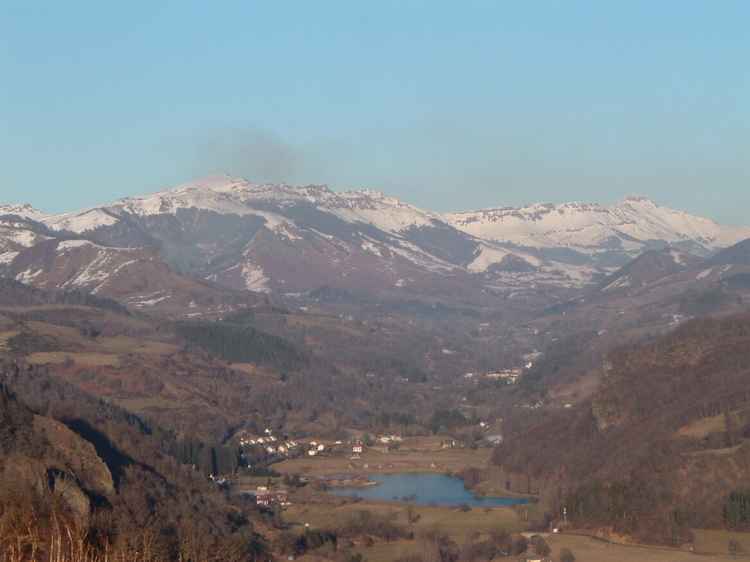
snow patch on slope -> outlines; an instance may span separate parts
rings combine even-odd
[[[9,264],[18,256],[20,252],[12,251],[8,251],[0,254],[0,264],[5,265]]]
[[[48,237],[37,234],[31,230],[10,228],[0,228],[0,236],[6,243],[8,242],[25,248],[29,248],[42,241],[49,239]]]
[[[624,275],[606,286],[602,289],[604,292],[608,292],[619,289],[630,287],[632,283],[631,279],[628,275]]]
[[[380,247],[375,244],[371,241],[366,239],[361,242],[361,248],[365,251],[379,257],[383,257],[382,251],[381,251]]]
[[[500,247],[481,244],[478,253],[474,259],[467,267],[470,272],[479,273],[485,272],[493,265],[501,263],[507,256],[515,255],[522,259],[534,267],[541,267],[542,261],[528,254],[519,254]]]
[[[671,250],[670,252],[670,256],[671,256],[675,264],[680,265],[684,265],[687,263],[685,255],[680,252],[674,251],[676,250]]]
[[[699,280],[705,279],[711,275],[713,271],[713,268],[709,268],[704,270],[703,270],[696,275],[696,279]]]
[[[396,234],[414,227],[430,226],[443,220],[437,214],[424,211],[397,199],[372,190],[360,190],[333,194],[324,202],[326,209],[338,217],[348,222],[360,222],[373,225],[385,232]]]
[[[95,208],[76,213],[69,213],[47,217],[42,220],[50,229],[57,231],[63,231],[63,230],[80,234],[86,232],[92,231],[103,226],[109,226],[117,223],[119,219],[100,209]]]
[[[34,280],[45,272],[41,269],[34,270],[30,268],[16,275],[16,280],[29,285],[33,284]]]
[[[268,285],[269,279],[265,274],[262,268],[255,264],[247,262],[247,263],[242,264],[242,276],[245,282],[245,286],[248,290],[258,292],[270,292]]]

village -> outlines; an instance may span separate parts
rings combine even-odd
[[[407,437],[392,433],[371,435],[357,434],[346,440],[327,440],[313,437],[291,439],[266,428],[260,436],[244,431],[239,432],[235,438],[240,447],[242,457],[251,462],[238,474],[224,477],[210,476],[217,485],[229,488],[236,494],[252,497],[260,508],[287,509],[292,503],[294,495],[288,484],[313,484],[322,489],[341,486],[358,487],[372,485],[366,475],[374,473],[429,472],[445,473],[461,471],[469,466],[483,466],[488,460],[493,446],[503,442],[496,423],[480,421],[475,428],[484,435],[481,448],[470,447],[461,439],[451,435]]]
[[[333,441],[313,438],[301,439],[289,439],[276,436],[271,429],[265,428],[263,435],[254,435],[241,431],[236,437],[244,458],[262,458],[261,466],[267,468],[286,460],[297,459],[313,460],[320,457],[334,458],[352,461],[360,460],[366,448],[385,454],[397,448],[403,439],[400,435],[386,434],[371,437],[367,435],[350,439],[346,441],[338,440]],[[239,485],[239,493],[255,497],[256,505],[267,508],[276,506],[289,507],[289,490],[267,484],[250,489],[246,486]],[[211,475],[211,479],[220,485],[228,482],[228,478],[219,478]],[[255,467],[249,463],[247,467],[250,471]]]

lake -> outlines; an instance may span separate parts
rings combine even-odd
[[[332,488],[331,493],[341,496],[358,497],[368,500],[383,501],[400,501],[418,505],[453,506],[469,505],[474,508],[508,506],[529,503],[525,498],[478,497],[464,487],[462,479],[442,474],[422,473],[405,473],[403,474],[370,475],[369,479],[379,484],[364,488]]]

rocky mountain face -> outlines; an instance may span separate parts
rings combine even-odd
[[[750,236],[750,229],[725,228],[709,220],[664,208],[648,200],[633,197],[611,207],[585,204],[537,205],[520,209],[499,209],[444,215],[425,211],[376,191],[335,192],[324,186],[256,185],[242,179],[219,175],[148,196],[127,198],[108,205],[60,215],[48,215],[26,206],[0,206],[0,269],[14,278],[43,288],[81,288],[147,309],[164,303],[217,312],[231,305],[221,291],[237,294],[260,293],[298,294],[327,286],[364,291],[456,294],[492,291],[509,295],[522,290],[581,288],[610,275],[644,250],[666,247],[703,256]]]

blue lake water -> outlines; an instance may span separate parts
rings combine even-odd
[[[370,475],[369,479],[379,484],[364,488],[335,488],[330,491],[336,495],[352,497],[360,497],[367,500],[384,501],[399,501],[411,503],[418,505],[455,506],[468,505],[472,507],[493,507],[526,504],[527,500],[522,498],[478,497],[464,487],[463,481],[457,478],[441,474],[413,473],[404,474]]]

